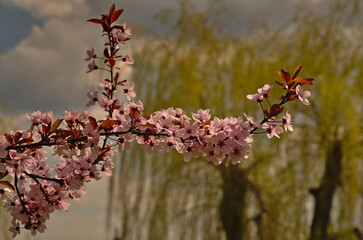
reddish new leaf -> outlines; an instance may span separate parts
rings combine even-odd
[[[119,76],[119,72],[118,71],[115,75],[114,80],[115,84],[117,85],[118,80]]]
[[[116,24],[112,27],[115,29],[123,29],[123,26],[119,24]]]
[[[18,132],[16,132],[14,136],[14,142],[17,143],[21,137],[22,135],[22,133]]]
[[[6,134],[4,135],[6,140],[11,144],[15,143],[14,142],[12,136],[8,134]]]
[[[111,15],[111,23],[115,22],[120,16],[124,10],[125,9],[120,9],[118,10]]]
[[[299,73],[303,65],[302,63],[301,65],[296,68],[293,75],[292,79],[295,79]]]
[[[284,87],[287,85],[285,84],[284,84],[278,81],[275,81],[276,84]]]
[[[109,118],[102,122],[101,126],[100,124],[100,129],[98,130],[104,129],[109,130],[113,128],[113,126],[118,122],[114,120],[110,120]]]
[[[285,83],[288,83],[290,80],[290,76],[289,72],[283,69],[281,69],[280,74],[281,72],[281,76]]]
[[[98,126],[96,119],[90,116],[88,118],[89,122],[93,128],[95,130]]]
[[[109,58],[110,57],[108,48],[105,48],[103,54],[104,52],[104,56],[107,58]]]
[[[270,118],[276,116],[282,112],[284,108],[285,107],[280,107],[279,104],[275,104],[273,105],[272,105],[270,109],[270,113],[268,114],[268,118]]]
[[[112,16],[115,12],[115,8],[116,10],[115,5],[114,3],[110,8],[109,11],[109,16]]]
[[[86,21],[94,23],[98,24],[102,24],[102,20],[100,19],[90,19]]]
[[[295,78],[294,81],[299,83],[309,85],[313,85],[312,81],[315,79],[311,78]]]
[[[139,110],[136,108],[131,108],[130,111],[129,115],[132,121],[137,118],[141,116],[139,115],[141,115]]]
[[[0,184],[4,185],[8,187],[14,191],[15,191],[15,188],[14,187],[10,182],[6,181],[0,181]]]
[[[113,58],[109,58],[108,60],[111,68],[113,68],[116,62],[117,61]]]
[[[57,128],[58,130],[58,128],[63,121],[63,119],[57,119],[53,124],[50,129],[48,133],[49,134],[53,133],[53,131],[54,133]]]

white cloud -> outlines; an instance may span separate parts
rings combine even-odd
[[[0,74],[1,82],[0,93],[4,101],[16,110],[24,110],[31,111],[39,108],[44,111],[49,109],[45,107],[58,109],[82,106],[87,102],[86,91],[86,78],[90,78],[86,74],[87,64],[84,60],[86,56],[86,50],[93,46],[97,49],[97,46],[102,46],[103,42],[100,36],[100,31],[99,26],[88,23],[83,19],[65,20],[55,19],[48,20],[43,27],[33,26],[30,35],[18,44],[15,48],[0,56]]]
[[[75,13],[79,14],[81,12],[85,13],[88,12],[88,6],[84,0],[61,0],[63,1],[55,0],[2,0],[4,4],[17,7],[31,13],[35,17],[41,18],[50,17],[62,17],[70,15]]]

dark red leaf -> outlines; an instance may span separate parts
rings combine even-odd
[[[110,8],[109,11],[109,16],[112,16],[115,12],[115,8],[116,10],[115,5],[114,3]]]
[[[268,118],[270,118],[276,116],[282,112],[284,108],[285,107],[280,107],[279,104],[275,104],[273,105],[272,105],[270,109],[270,113],[268,114]]]
[[[13,140],[12,136],[8,134],[6,134],[4,135],[7,141],[11,144],[15,143],[13,141]]]
[[[123,29],[123,26],[118,24],[115,24],[113,27],[113,28],[118,29]]]
[[[113,68],[116,62],[117,61],[113,58],[109,58],[108,60],[111,68]]]
[[[15,188],[14,187],[10,182],[6,181],[0,181],[0,184],[4,185],[8,187],[14,191],[15,191]]]
[[[303,65],[302,63],[301,65],[296,68],[293,75],[292,79],[295,79],[299,73]]]
[[[16,132],[14,136],[14,141],[15,143],[18,142],[19,138],[20,139],[22,135],[22,133],[18,132]]]
[[[295,81],[294,80],[290,80],[287,84],[289,89],[294,85]]]
[[[311,78],[295,78],[294,81],[299,83],[309,85],[313,85],[312,81],[315,79]]]
[[[284,87],[287,85],[285,84],[284,84],[278,81],[275,81],[276,84]]]
[[[100,19],[90,19],[86,21],[94,23],[98,24],[102,24],[102,20]]]
[[[108,48],[105,48],[103,54],[104,52],[104,56],[107,58],[111,57],[109,55],[109,53]]]
[[[100,126],[99,130],[105,129],[108,130],[112,129],[115,124],[117,124],[117,121],[113,120],[110,120],[109,118],[105,120],[105,122],[104,120]]]
[[[98,127],[98,125],[96,119],[90,116],[89,115],[88,119],[90,123],[94,130]]]
[[[57,119],[53,124],[50,129],[48,134],[52,134],[51,133],[55,132],[55,131],[63,121],[63,119]]]
[[[290,76],[289,72],[283,69],[281,69],[280,74],[281,72],[281,76],[285,83],[288,83],[290,80]]]
[[[115,22],[120,16],[124,10],[125,9],[120,9],[118,10],[112,14],[111,19],[111,23]]]
[[[129,115],[132,121],[137,118],[141,116],[139,115],[141,115],[139,110],[136,108],[131,108],[130,111]]]
[[[117,86],[117,84],[119,76],[119,72],[117,72],[114,78],[114,81]]]

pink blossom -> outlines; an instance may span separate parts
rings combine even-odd
[[[260,123],[257,122],[254,117],[247,115],[244,113],[244,115],[247,120],[248,125],[247,126],[243,125],[248,129],[249,129],[253,127],[261,127]]]
[[[97,58],[97,56],[93,47],[92,46],[91,50],[87,50],[87,53],[88,57],[84,60],[88,61],[94,58]]]
[[[108,176],[112,176],[112,171],[115,165],[112,161],[111,159],[106,159],[106,160],[103,164],[101,171],[106,172],[104,173]]]
[[[205,110],[200,109],[196,112],[198,113],[192,113],[192,116],[194,120],[200,123],[206,122],[206,121],[210,120],[211,116],[210,113],[210,109],[207,109]]]
[[[273,86],[269,85],[270,84],[265,84],[263,87],[258,89],[258,93],[257,94],[253,94],[247,95],[247,97],[249,100],[261,102],[263,99],[268,97],[268,94],[271,90]]]
[[[98,91],[94,91],[92,94],[92,92],[88,92],[87,95],[90,100],[89,101],[86,105],[88,107],[95,104],[98,100]]]
[[[305,105],[309,105],[309,100],[306,98],[309,98],[311,94],[310,91],[304,90],[299,84],[296,88],[296,94],[298,95],[298,99]]]
[[[122,32],[124,31],[120,30],[115,33],[115,37],[117,41],[118,42],[122,44],[122,45],[126,45],[126,41],[129,40],[130,40],[130,39],[127,33],[130,33],[131,30],[127,29],[127,32]]]
[[[200,125],[195,123],[196,124],[190,125],[189,121],[188,121],[184,123],[184,127],[179,129],[178,128],[178,132],[180,136],[181,137],[185,139],[190,137],[191,136],[195,136],[198,129],[199,129]]]
[[[88,116],[88,112],[87,111],[80,113],[75,110],[76,109],[72,109],[68,112],[69,111],[64,111],[63,115],[64,117],[65,122],[67,123],[69,127],[73,127],[79,124],[81,124],[87,121]]]
[[[85,73],[88,73],[98,69],[98,66],[96,65],[94,60],[92,60],[88,65],[88,71]]]
[[[11,227],[9,229],[10,232],[12,232],[12,238],[14,238],[18,235],[16,234],[20,234],[20,229],[19,222],[15,222],[17,223],[13,223]]]
[[[108,99],[108,97],[104,96],[103,97],[101,101],[99,101],[99,105],[104,108],[108,108],[111,104],[112,106],[113,101],[112,99]]]
[[[268,131],[266,132],[269,139],[270,139],[274,136],[278,138],[280,138],[279,134],[283,132],[283,129],[275,122],[267,122],[262,124],[262,128],[266,129]]]
[[[282,122],[284,125],[285,131],[290,130],[288,131],[293,131],[293,128],[291,122],[291,116],[288,112],[287,110],[285,114],[286,115],[282,118]]]
[[[129,64],[133,64],[134,62],[135,61],[131,58],[130,54],[128,54],[124,56],[121,60],[126,63]]]
[[[90,146],[94,146],[98,143],[100,134],[99,133],[97,130],[93,129],[92,125],[89,123],[88,122],[82,131],[82,133],[83,135],[88,137],[89,142]]]
[[[107,91],[111,91],[112,90],[112,86],[111,82],[107,81],[99,83],[99,86],[105,90]]]
[[[125,94],[127,98],[130,102],[131,98],[132,98],[136,96],[136,95],[133,89],[134,89],[135,84],[133,83],[130,84],[126,81],[124,84],[123,88],[124,96]]]
[[[248,156],[249,145],[247,144],[239,145],[241,144],[233,143],[233,141],[231,145],[230,143],[230,147],[231,149],[226,160],[226,165],[228,166],[231,162],[234,166],[235,165],[244,161]]]
[[[130,28],[126,26],[126,22],[124,22],[123,25],[123,30],[126,35],[131,36],[132,35],[131,32],[131,28]]]

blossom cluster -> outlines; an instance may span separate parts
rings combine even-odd
[[[54,210],[68,210],[71,199],[79,199],[85,191],[85,182],[101,179],[101,171],[110,176],[114,166],[111,158],[117,151],[122,152],[130,148],[130,143],[135,142],[145,148],[148,153],[156,152],[168,152],[174,149],[184,156],[185,161],[201,156],[209,162],[218,165],[222,163],[236,165],[248,158],[254,133],[266,133],[268,138],[277,137],[284,131],[293,131],[291,116],[287,110],[281,119],[277,118],[288,101],[299,100],[304,104],[309,104],[308,98],[311,93],[302,89],[302,85],[312,85],[313,78],[296,78],[302,66],[297,67],[291,79],[288,72],[282,69],[276,73],[282,77],[284,83],[276,82],[286,93],[279,99],[279,103],[271,105],[268,96],[273,86],[267,84],[255,94],[248,95],[247,98],[258,103],[261,107],[265,118],[257,122],[254,117],[246,114],[242,117],[212,118],[209,109],[204,110],[200,109],[188,116],[182,109],[173,107],[148,114],[143,114],[144,106],[140,100],[135,100],[134,84],[125,80],[119,81],[118,63],[132,64],[133,60],[129,54],[123,55],[119,54],[120,46],[125,46],[131,35],[131,29],[125,25],[114,24],[124,10],[116,10],[113,4],[107,14],[103,14],[101,19],[90,19],[89,22],[102,25],[103,33],[108,39],[102,57],[97,56],[93,48],[87,52],[88,72],[99,70],[106,71],[111,75],[99,83],[101,94],[97,91],[89,92],[87,106],[97,105],[107,112],[107,119],[97,120],[86,112],[79,112],[73,109],[64,112],[62,119],[55,120],[51,111],[44,113],[37,111],[29,115],[30,129],[26,131],[12,131],[0,137],[0,180],[9,175],[13,181],[4,180],[0,181],[5,187],[0,189],[0,196],[3,205],[10,213],[12,218],[10,230],[14,237],[24,228],[30,230],[33,234],[44,231],[46,227],[45,223]],[[54,154],[59,156],[59,162],[53,169],[47,164],[46,152],[42,149],[47,146],[53,148]],[[118,92],[126,96],[123,102],[116,97]],[[102,68],[96,61],[102,61],[106,67]],[[264,107],[267,100],[268,108]]]

